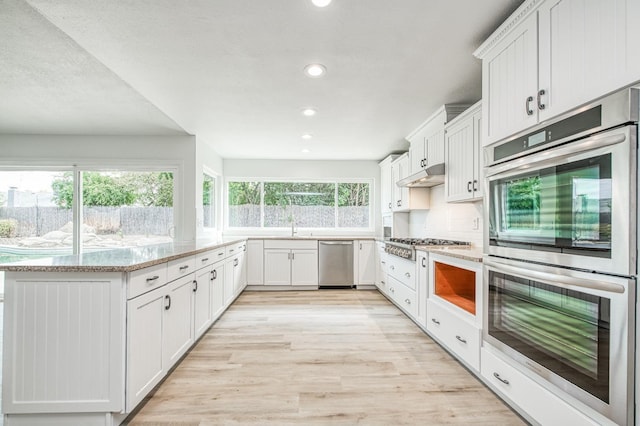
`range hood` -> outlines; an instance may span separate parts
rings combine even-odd
[[[404,187],[430,187],[443,184],[445,179],[445,163],[439,163],[423,169],[418,172],[396,182],[397,186]]]

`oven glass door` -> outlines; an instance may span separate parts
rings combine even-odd
[[[489,244],[493,246],[511,247],[610,258],[611,254],[612,169],[612,155],[610,153],[534,170],[490,181],[490,207]]]
[[[568,289],[508,274],[490,270],[488,294],[488,334],[503,344],[605,402],[609,403],[609,386],[611,326],[610,322],[611,302],[609,298]]]

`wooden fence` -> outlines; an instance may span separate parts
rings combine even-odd
[[[93,228],[97,234],[110,234],[121,233],[125,235],[167,235],[169,228],[173,226],[173,207],[83,207],[83,223]],[[73,220],[72,210],[55,207],[37,207],[0,207],[0,220],[7,219],[13,219],[16,223],[15,238],[41,236],[49,232],[61,229],[66,224]]]
[[[336,216],[336,209],[331,206],[293,206],[293,211],[290,207],[264,206],[264,227],[291,227],[290,217],[292,212],[296,227],[303,228],[358,228],[369,227],[369,206],[355,207],[338,207]],[[229,226],[234,227],[259,227],[261,211],[259,205],[238,205],[229,207]]]

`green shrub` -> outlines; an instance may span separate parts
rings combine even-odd
[[[10,238],[15,237],[16,233],[17,223],[14,219],[5,219],[0,221],[0,238]]]

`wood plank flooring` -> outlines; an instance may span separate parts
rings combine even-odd
[[[130,422],[130,426],[171,425],[176,426],[253,424],[258,425],[353,425],[434,425],[438,424],[519,425],[525,423],[493,394],[377,291],[322,290],[297,292],[244,292],[222,317],[206,334]]]

